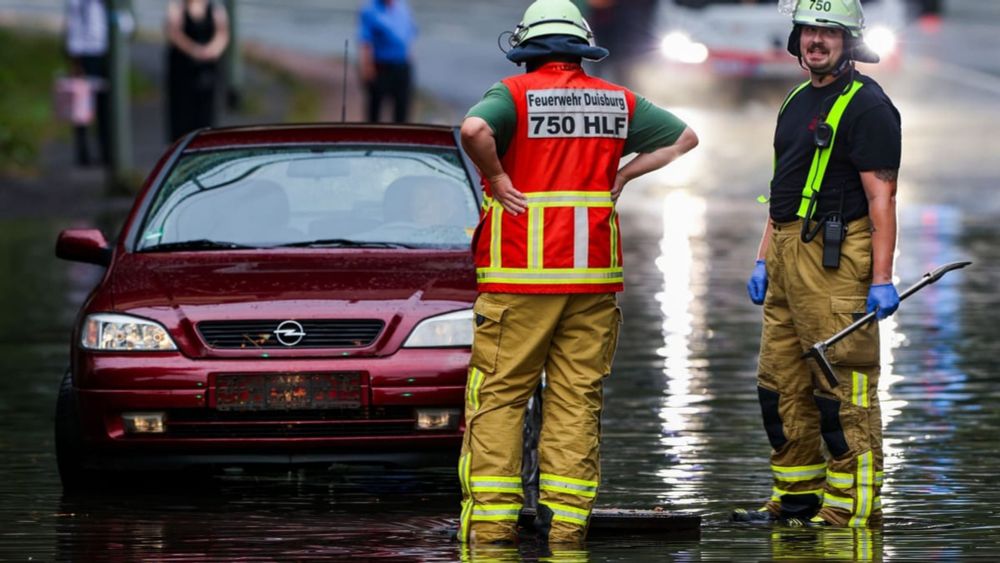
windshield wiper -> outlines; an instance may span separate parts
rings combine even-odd
[[[159,244],[149,247],[141,249],[143,251],[159,251],[182,250],[215,250],[220,249],[224,250],[241,249],[256,249],[261,247],[223,241],[219,241],[208,239],[194,239],[196,240],[181,241]]]
[[[359,241],[350,239],[338,238],[321,239],[276,245],[274,248],[290,247],[324,247],[365,248],[415,248],[412,246],[400,243],[373,241]]]

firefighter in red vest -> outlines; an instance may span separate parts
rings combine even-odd
[[[523,420],[526,406],[545,372],[542,427],[539,447],[540,491],[537,524],[550,544],[579,544],[585,537],[600,478],[599,454],[603,380],[610,372],[621,320],[615,293],[623,289],[622,250],[616,201],[629,181],[668,164],[697,145],[697,135],[680,120],[623,87],[586,75],[581,66],[582,59],[602,60],[609,52],[595,45],[587,23],[571,0],[538,0],[529,6],[513,34],[508,59],[526,65],[527,73],[497,82],[469,112],[461,128],[463,146],[482,174],[486,201],[473,244],[479,292],[474,308],[475,332],[467,386],[466,429],[459,467],[463,496],[459,540],[470,543],[514,541],[523,498],[521,477]],[[620,159],[631,152],[639,155],[619,169]]]

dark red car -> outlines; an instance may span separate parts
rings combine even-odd
[[[113,246],[97,230],[66,230],[58,237],[58,257],[108,266],[106,274],[82,307],[72,339],[72,359],[56,404],[56,447],[61,478],[67,488],[87,482],[104,468],[167,468],[191,464],[301,463],[351,460],[447,464],[456,460],[463,427],[464,388],[471,342],[475,276],[469,247],[481,206],[475,171],[459,149],[456,130],[447,127],[352,125],[347,124],[219,129],[191,134],[171,148],[154,168]]]

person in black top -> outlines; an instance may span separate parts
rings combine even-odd
[[[775,171],[771,185],[770,208],[754,271],[747,285],[751,300],[765,309],[757,377],[758,393],[767,437],[773,449],[770,457],[773,486],[771,497],[759,510],[736,509],[732,519],[746,522],[786,519],[791,525],[864,527],[881,523],[882,433],[878,395],[879,339],[877,323],[871,323],[842,340],[827,353],[835,375],[827,378],[812,361],[803,360],[802,352],[838,332],[867,312],[876,311],[880,320],[894,313],[900,301],[891,277],[897,236],[895,198],[901,151],[900,115],[878,83],[856,71],[854,61],[877,62],[879,58],[862,42],[863,17],[859,0],[835,1],[783,0],[795,24],[787,46],[811,76],[788,96],[779,115],[774,139]]]
[[[167,68],[168,100],[168,141],[172,141],[193,130],[215,125],[216,87],[218,79],[218,62],[229,42],[229,27],[227,13],[221,4],[207,0],[173,0],[168,4],[166,34],[169,42]]]

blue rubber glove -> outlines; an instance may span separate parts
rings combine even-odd
[[[871,285],[867,300],[867,312],[877,311],[876,319],[882,320],[893,314],[897,309],[900,303],[900,299],[896,289],[892,283]]]
[[[747,284],[748,293],[752,302],[757,305],[762,305],[764,301],[768,284],[767,273],[765,265],[765,260],[762,259],[757,261],[753,272]]]

